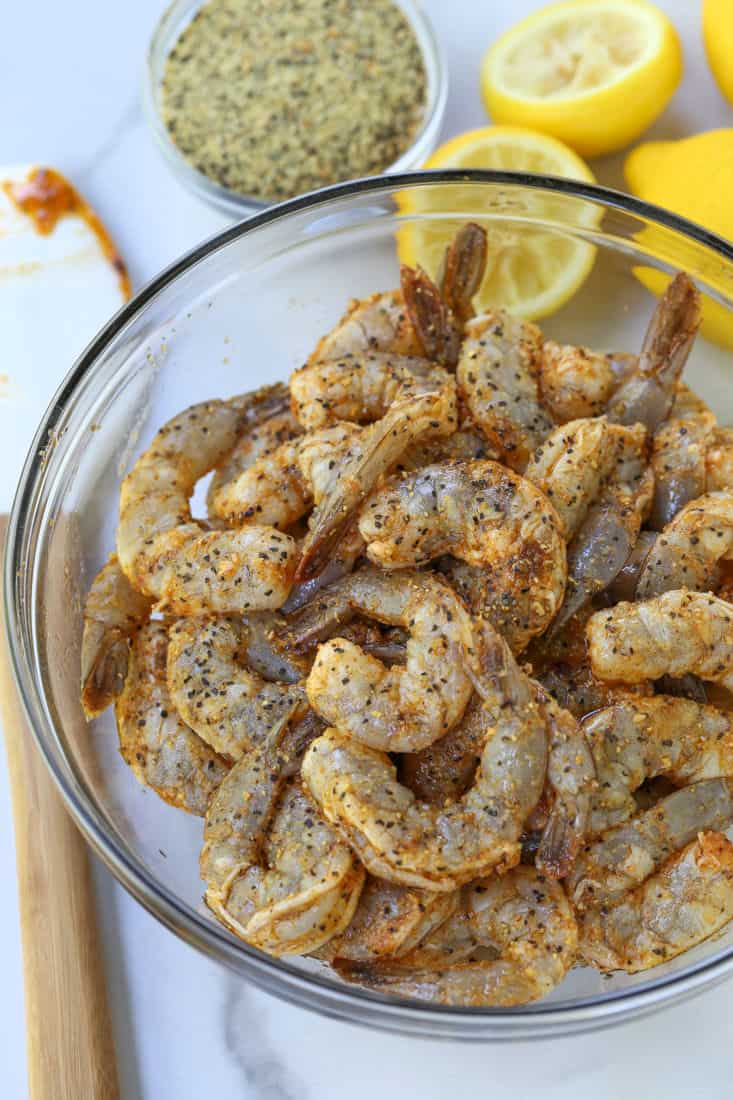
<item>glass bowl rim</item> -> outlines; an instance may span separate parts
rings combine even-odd
[[[187,189],[220,209],[240,217],[267,209],[276,204],[255,196],[235,191],[219,183],[194,166],[172,140],[158,107],[155,67],[158,54],[164,50],[164,41],[169,23],[177,17],[178,11],[191,7],[201,8],[208,0],[172,0],[156,23],[146,50],[142,89],[142,102],[147,121],[159,150],[176,177]],[[413,168],[428,156],[435,143],[446,109],[449,77],[443,49],[432,22],[418,0],[399,0],[416,35],[426,72],[435,74],[432,92],[429,84],[424,118],[411,143],[381,174],[396,174]]]
[[[686,970],[651,979],[634,988],[575,1000],[567,1006],[544,1002],[508,1009],[437,1006],[393,998],[355,987],[340,985],[318,974],[305,973],[284,960],[272,958],[243,943],[235,942],[223,928],[185,905],[110,834],[78,780],[72,763],[65,759],[70,776],[58,767],[50,747],[55,737],[54,725],[46,721],[42,708],[43,694],[26,662],[17,580],[21,569],[26,518],[33,505],[35,489],[44,476],[43,445],[74,401],[77,388],[94,369],[98,357],[128,322],[143,312],[156,295],[202,260],[233,241],[270,222],[345,198],[432,184],[485,183],[546,191],[592,201],[656,223],[699,243],[733,264],[733,244],[686,218],[613,189],[558,177],[476,169],[419,171],[371,177],[330,186],[269,207],[209,237],[162,270],[108,321],[77,359],[55,393],[37,429],[22,470],[8,522],[3,563],[4,622],[13,672],[23,712],[42,758],[75,823],[116,879],[154,916],[188,942],[241,974],[244,967],[249,979],[280,998],[315,1011],[372,1026],[400,1030],[400,1023],[436,1027],[432,1035],[483,1040],[509,1039],[517,1029],[521,1038],[538,1038],[623,1020],[624,1014],[634,1015],[704,988],[733,970],[733,947]],[[498,1025],[499,1031],[461,1035],[455,1029],[460,1021]]]

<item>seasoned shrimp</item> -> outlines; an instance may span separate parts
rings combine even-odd
[[[542,343],[541,332],[535,325],[519,320],[499,310],[484,314],[467,323],[456,375],[460,396],[464,400],[472,418],[481,429],[504,463],[520,473],[524,470],[532,454],[553,428],[553,422],[540,403],[537,379]]]
[[[702,496],[685,505],[657,537],[642,566],[636,590],[636,598],[644,600],[683,586],[698,591],[704,591],[714,587],[719,563],[733,557],[733,490],[723,490]]]
[[[454,380],[448,376],[445,385],[435,393],[431,391],[395,402],[382,419],[374,424],[360,439],[351,443],[348,460],[343,464],[330,491],[323,498],[311,519],[310,530],[303,546],[295,580],[306,580],[324,568],[331,552],[352,525],[360,506],[382,475],[386,474],[416,441],[449,434],[454,430],[457,421]]]
[[[164,425],[125,479],[121,487],[117,550],[120,565],[135,588],[158,601],[158,608],[174,615],[275,609],[282,605],[289,594],[296,563],[295,540],[269,526],[253,526],[237,531],[206,531],[191,518],[189,500],[198,479],[223,461],[257,408],[257,394],[226,401],[208,401],[187,410]]]
[[[676,397],[676,386],[693,345],[700,323],[700,296],[689,277],[680,271],[671,281],[655,310],[645,336],[637,369],[617,389],[606,410],[609,417],[613,422],[626,425],[641,423],[651,432],[655,432],[668,416]]]
[[[640,574],[648,555],[654,545],[657,535],[652,531],[641,530],[623,567],[606,589],[606,595],[611,604],[626,601],[632,601],[635,597]]]
[[[733,606],[710,593],[698,593],[680,589],[640,603],[623,603],[595,613],[588,621],[587,634],[591,663],[594,674],[602,679],[634,684],[645,679],[658,679],[666,674],[677,678],[691,672],[704,680],[720,684],[729,690],[733,689]]]
[[[547,339],[543,344],[539,366],[539,387],[542,404],[559,425],[578,419],[596,417],[603,413],[613,394],[623,380],[637,368],[637,356],[604,355],[583,347],[559,344]]]
[[[564,603],[551,629],[558,632],[592,597],[606,588],[623,568],[637,540],[642,523],[650,505],[653,489],[653,478],[647,464],[645,451],[646,431],[640,424],[630,428],[614,425],[616,449],[615,467],[608,483],[598,499],[588,510],[575,537],[568,547],[568,585]]]
[[[391,291],[375,293],[364,299],[350,301],[346,311],[334,328],[319,340],[308,361],[308,365],[360,355],[369,352],[388,352],[398,355],[413,357],[422,356],[422,347],[406,310],[402,292],[399,288]]]
[[[108,561],[95,578],[85,600],[81,658],[81,700],[85,715],[90,719],[102,713],[121,691],[127,674],[129,653],[129,639],[139,625],[147,619],[153,602],[132,587],[120,567],[115,555],[111,555]]]
[[[577,948],[577,925],[561,886],[549,881],[531,867],[516,867],[505,875],[481,880],[463,888],[459,910],[426,938],[421,945],[398,960],[384,960],[335,966],[343,977],[375,990],[446,1005],[507,1006],[527,1003],[546,995],[561,981],[575,960]]]
[[[596,836],[635,814],[634,792],[648,779],[663,776],[677,787],[705,779],[733,776],[733,728],[727,715],[713,707],[675,696],[656,695],[649,697],[629,697],[587,716],[582,724],[596,763],[599,782],[593,800],[591,827]]]
[[[124,687],[116,702],[116,715],[121,755],[142,784],[151,788],[166,802],[194,814],[204,815],[213,793],[226,775],[228,766],[220,756],[180,719],[174,708],[167,688],[166,665],[168,642],[168,629],[161,621],[150,621],[140,629],[133,639],[129,657],[129,665]]]
[[[520,476],[493,461],[436,464],[400,478],[372,496],[363,509],[359,521],[359,531],[367,546],[367,557],[385,570],[423,563],[448,553],[474,568],[459,589],[475,613],[485,614],[497,629],[511,631],[511,644],[518,651],[545,629],[561,605],[565,588],[566,560],[560,520],[545,495]]]
[[[619,445],[617,436],[604,417],[573,420],[555,429],[533,455],[523,475],[541,490],[552,503],[561,520],[565,539],[570,540],[579,528],[590,506],[594,501],[615,467]]]
[[[309,953],[346,928],[354,913],[364,881],[364,871],[304,794],[297,779],[287,780],[292,771],[292,757],[285,747],[286,722],[279,723],[265,742],[239,760],[219,789],[208,810],[199,870],[207,886],[205,899],[210,908],[228,929],[248,942],[274,956]]]
[[[548,731],[548,759],[546,785],[551,806],[543,831],[536,858],[536,867],[550,878],[564,878],[569,872],[590,825],[592,793],[595,788],[596,768],[584,729],[571,714],[540,689],[540,700]]]
[[[661,531],[687,503],[702,495],[706,490],[707,473],[706,460],[716,423],[716,418],[703,401],[685,386],[680,385],[668,420],[659,427],[654,437],[651,460],[655,481],[654,496],[648,524],[655,530]]]
[[[592,906],[603,905],[638,885],[658,871],[669,856],[694,840],[699,833],[708,830],[725,830],[733,820],[733,779],[719,778],[694,783],[674,792],[625,823],[609,830],[586,846],[579,855],[568,879],[568,886],[573,904],[582,911]]]
[[[615,970],[637,973],[668,961],[714,934],[733,918],[733,844],[719,832],[701,832],[695,839],[669,857],[658,872],[620,898],[584,913],[578,917],[579,953],[582,961],[606,971]]]
[[[435,893],[399,885],[368,875],[352,920],[343,933],[328,942],[319,954],[338,964],[341,960],[364,962],[385,957],[398,957],[408,952],[453,914],[459,903],[459,891],[448,893]]]
[[[181,718],[202,738],[218,752],[236,760],[262,741],[273,727],[296,708],[301,716],[308,708],[303,687],[292,683],[267,682],[246,663],[247,622],[219,617],[202,617],[178,620],[170,629],[168,655],[168,681],[171,698]]]
[[[303,481],[298,463],[299,447],[298,442],[302,429],[290,412],[286,412],[270,418],[242,436],[232,452],[217,469],[207,495],[209,514],[221,518],[234,527],[253,522],[284,529],[296,522],[306,511],[312,502],[307,486]]]
[[[475,723],[481,732],[476,737],[481,759],[472,788],[458,800],[435,806],[420,802],[397,780],[395,767],[388,756],[333,728],[311,744],[303,763],[303,779],[326,816],[345,836],[371,873],[397,883],[437,891],[449,891],[493,869],[513,866],[520,858],[523,823],[540,798],[546,770],[547,737],[534,686],[518,666],[506,644],[486,623],[481,626],[479,686],[463,722]]]
[[[329,589],[329,598],[352,613],[357,612],[384,623],[409,629],[405,665],[388,667],[345,638],[333,638],[320,647],[305,686],[311,706],[323,719],[363,743],[389,751],[415,751],[438,739],[460,720],[472,692],[468,667],[475,658],[472,621],[451,589],[432,575],[403,572],[397,577],[366,568]]]
[[[708,492],[725,489],[733,489],[733,427],[716,427],[713,432],[710,440],[705,459],[705,466],[706,488]]]

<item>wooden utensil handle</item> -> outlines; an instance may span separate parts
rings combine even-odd
[[[23,717],[11,673],[5,633],[0,628],[0,710],[6,742],[14,821],[20,916],[23,953],[30,1100],[117,1100],[119,1093],[114,1047],[107,1003],[101,950],[98,940],[92,880],[84,841],[67,813],[39,755]],[[6,516],[0,519],[0,541],[4,541]]]

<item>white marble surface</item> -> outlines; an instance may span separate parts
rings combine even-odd
[[[597,1100],[620,1096],[720,1098],[729,1094],[733,1055],[730,1019],[733,985],[723,985],[686,1005],[604,1033],[534,1045],[472,1047],[413,1040],[363,1031],[292,1008],[247,987],[176,939],[153,920],[98,866],[95,873],[125,1100],[194,1099],[215,1094],[221,1100],[369,1100],[415,1094],[427,1099],[489,1095],[496,1100],[541,1094],[547,1100],[593,1096]],[[146,45],[164,0],[127,0],[120,4],[100,4],[92,0],[40,0],[35,4],[4,4],[0,48],[0,162],[47,162],[63,170],[97,207],[127,259],[136,288],[185,249],[223,226],[223,218],[187,194],[173,179],[154,148],[142,118],[138,94]],[[495,33],[538,4],[530,0],[425,0],[447,52],[452,84],[444,136],[486,122],[477,90],[477,66],[485,45]],[[0,767],[0,867],[4,903],[0,912],[0,1097],[18,1100],[26,1096],[19,931],[14,889],[14,856],[6,773]],[[733,123],[733,112],[718,95],[706,66],[699,33],[699,4],[690,0],[660,0],[683,34],[687,75],[672,104],[652,134],[669,137]],[[619,157],[593,165],[602,183],[622,185]]]

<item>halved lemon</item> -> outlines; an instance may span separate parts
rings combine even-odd
[[[399,260],[410,265],[420,264],[433,278],[438,272],[446,246],[462,222],[475,220],[486,227],[488,236],[488,260],[485,278],[473,302],[478,311],[502,306],[520,317],[539,318],[554,312],[575,293],[592,269],[595,247],[577,237],[577,230],[597,226],[602,211],[588,200],[520,187],[488,188],[458,182],[454,185],[401,191],[397,197],[401,213],[415,217],[398,231]],[[425,164],[426,168],[491,169],[560,176],[593,183],[594,177],[587,165],[571,150],[554,139],[527,129],[494,126],[464,133],[442,145]],[[534,225],[538,219],[550,224]]]
[[[629,144],[648,128],[664,109],[682,78],[682,53],[678,35],[668,18],[648,0],[567,0],[547,6],[513,26],[489,48],[482,63],[481,84],[484,103],[493,121],[532,127],[559,138],[584,156],[605,155]]]

